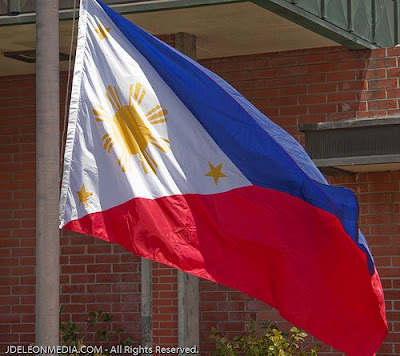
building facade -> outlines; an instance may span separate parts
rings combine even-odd
[[[378,120],[400,117],[400,48],[393,46],[384,48],[351,50],[341,45],[328,42],[328,46],[314,46],[231,56],[200,56],[199,62],[225,79],[267,116],[290,133],[301,143],[305,143],[304,133],[299,130],[300,125],[348,120]],[[21,74],[7,75],[3,68],[0,84],[0,271],[0,351],[10,344],[30,345],[35,339],[35,107],[35,74]],[[122,248],[91,237],[63,231],[60,235],[61,249],[60,304],[65,307],[60,320],[73,320],[87,335],[87,343],[95,343],[95,335],[87,325],[88,313],[100,309],[114,316],[111,331],[124,328],[123,337],[131,336],[134,344],[141,344],[140,259]],[[377,165],[344,175],[337,171],[325,176],[331,183],[348,187],[356,192],[360,206],[360,226],[371,248],[384,287],[389,333],[378,354],[383,355],[400,355],[400,168],[395,164],[384,167]],[[231,336],[244,333],[247,320],[276,320],[284,327],[288,326],[272,308],[241,293],[208,281],[199,280],[200,348],[202,355],[210,355],[214,344],[208,337],[212,327]],[[152,286],[153,290],[153,344],[163,346],[177,346],[178,340],[177,271],[153,262]],[[61,71],[61,107],[63,112],[68,74]],[[339,353],[322,343],[319,354],[333,355]],[[169,44],[175,45],[175,34],[159,36]],[[63,130],[60,122],[60,136]]]

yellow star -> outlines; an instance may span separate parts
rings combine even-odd
[[[80,203],[82,202],[86,205],[88,204],[88,200],[93,194],[94,193],[87,192],[85,188],[85,185],[83,184],[80,191],[77,192],[80,202]]]
[[[222,167],[222,163],[221,162],[218,166],[214,166],[209,162],[208,162],[210,170],[205,176],[208,176],[213,177],[214,181],[216,185],[218,184],[218,180],[223,177],[227,177],[228,176],[221,172]]]
[[[105,38],[108,38],[109,36],[108,32],[110,31],[111,27],[105,28],[101,22],[98,23],[99,27],[98,29],[95,29],[95,32],[99,35],[99,39],[102,40]]]

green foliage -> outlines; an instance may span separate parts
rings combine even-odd
[[[289,356],[293,355],[306,356],[317,356],[317,347],[303,346],[303,343],[308,335],[295,327],[290,328],[290,333],[281,331],[275,323],[266,322],[261,324],[257,332],[255,323],[252,319],[248,324],[247,333],[241,336],[231,339],[218,333],[213,327],[209,338],[215,341],[215,349],[212,354],[214,356],[237,356],[241,355],[250,356]]]
[[[95,312],[92,311],[88,313],[87,321],[87,330],[94,332],[96,337],[95,340],[96,345],[107,343],[112,340],[123,346],[131,346],[133,341],[132,337],[122,338],[122,334],[124,333],[124,329],[120,328],[112,333],[111,327],[114,317],[112,314],[104,313],[100,308]],[[60,322],[60,333],[61,339],[64,345],[75,346],[79,349],[83,345],[85,345],[86,338],[86,334],[83,334],[76,324],[70,320],[64,322]],[[108,355],[92,354],[86,356],[106,356]],[[64,311],[64,307],[60,306],[60,314]]]

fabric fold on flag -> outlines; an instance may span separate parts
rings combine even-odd
[[[383,293],[374,262],[364,237],[358,228],[358,206],[354,193],[348,189],[330,186],[296,140],[267,118],[231,86],[213,73],[134,25],[99,1],[83,0],[81,4],[80,22],[60,206],[60,227],[90,235],[119,244],[136,254],[242,291],[277,308],[283,317],[336,348],[351,355],[371,355],[376,352],[387,333]]]

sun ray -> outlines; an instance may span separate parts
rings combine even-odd
[[[137,155],[139,156],[139,159],[142,165],[142,167],[144,171],[145,174],[148,174],[148,171],[146,166],[144,162],[145,159],[142,154]]]
[[[121,155],[121,156],[118,161],[118,163],[124,173],[126,172],[127,157],[127,153],[125,152],[124,151]]]
[[[132,100],[133,88],[133,84],[130,84],[129,89],[129,106],[132,106]]]
[[[102,137],[102,141],[103,141],[108,137],[111,135],[108,133],[106,134]]]
[[[98,106],[98,108],[97,109],[93,109],[92,111],[94,115],[99,116],[108,116],[108,114],[106,110],[105,110],[103,106]]]
[[[147,163],[150,167],[154,173],[155,175],[156,173],[156,169],[158,166],[154,160],[149,153],[145,150],[143,152],[144,159],[145,158]]]
[[[123,105],[119,95],[118,91],[114,85],[114,90],[118,103],[120,106],[121,108]]]
[[[109,85],[107,88],[111,96],[111,98],[107,93],[106,95],[108,99],[112,105],[115,110],[116,111],[117,111],[123,107],[122,103],[117,92],[117,88],[114,86]]]
[[[159,124],[160,123],[165,122],[168,120],[166,119],[161,119],[156,121],[150,122],[152,125]]]
[[[149,161],[150,162],[156,167],[158,166],[152,157],[147,150],[144,150],[142,153],[146,160],[150,165]]]
[[[165,149],[162,147],[154,137],[151,137],[150,140],[151,143],[160,150],[165,153],[166,153]]]
[[[170,141],[166,138],[161,137],[161,141],[162,139],[167,145],[169,149],[171,148]]]
[[[137,83],[135,87],[134,100],[137,101],[139,93],[141,88],[141,84],[139,83]]]
[[[108,86],[108,89],[110,93],[111,94],[113,99],[116,104],[116,105],[118,108],[119,109],[123,106],[118,94],[118,90],[117,90],[116,86]]]
[[[151,115],[151,114],[159,109],[161,109],[161,106],[160,105],[156,105],[155,107],[148,112],[145,116],[147,117]]]
[[[112,106],[115,111],[118,111],[118,109],[112,99],[108,93],[106,93],[106,96],[109,101],[110,102]]]
[[[146,89],[142,89],[142,87],[140,83],[137,83],[135,87],[135,92],[133,97],[134,101],[135,101],[140,105],[146,93]],[[130,88],[130,97],[131,97],[133,89],[132,85]],[[131,102],[130,100],[130,105],[132,105]],[[140,93],[140,98],[139,96]]]
[[[122,159],[122,157],[120,157],[118,161],[118,164],[121,168],[124,173],[125,171],[121,161]]]
[[[167,116],[168,111],[166,109],[162,109],[164,110],[161,110],[154,114],[149,117],[148,116],[148,121],[150,122],[160,117],[165,117],[166,114]]]
[[[112,140],[112,138],[108,138],[104,143],[104,149],[108,150],[107,149],[108,145],[111,144]]]
[[[104,122],[102,121],[109,122],[113,119],[108,115],[108,114],[105,109],[101,106],[100,106],[96,109],[92,109],[93,114],[96,116],[95,120],[99,122]]]
[[[107,152],[110,153],[111,149],[114,144],[112,141],[108,147],[108,148]]]
[[[146,91],[147,90],[143,89],[140,97],[138,101],[136,102],[140,105],[145,95]]]

